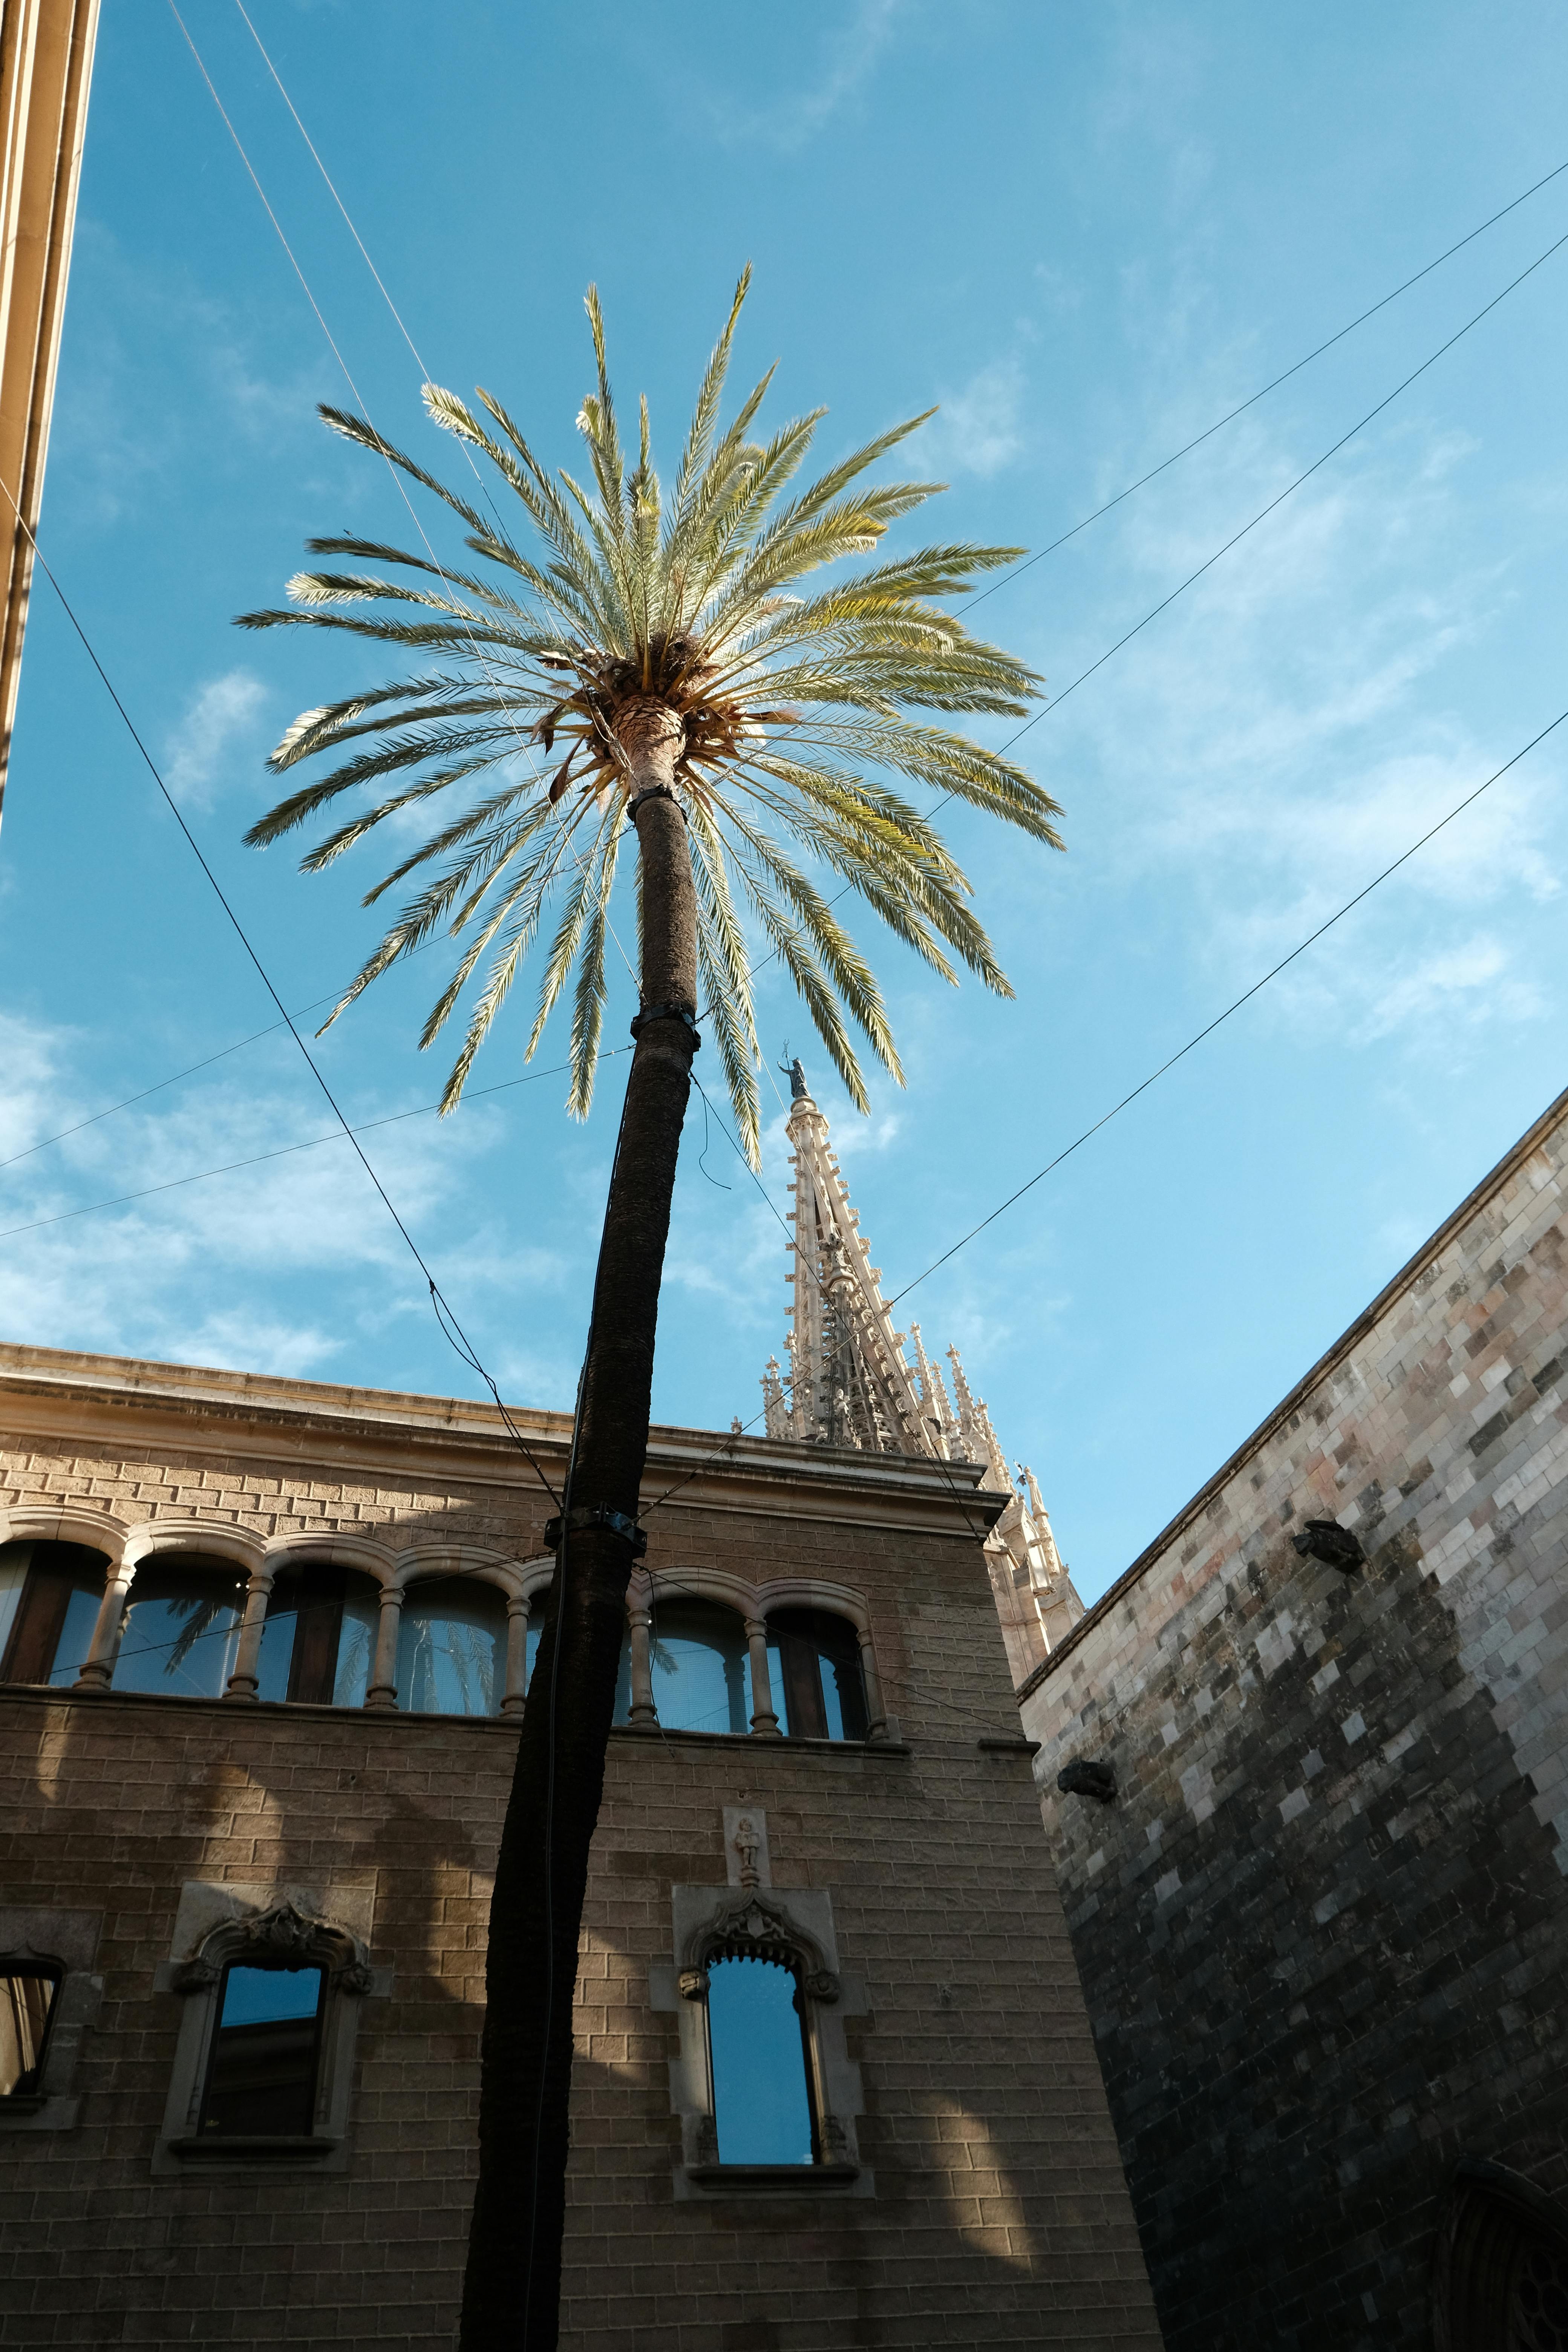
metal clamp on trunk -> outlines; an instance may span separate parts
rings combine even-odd
[[[673,803],[684,819],[684,812],[678,796],[668,785],[659,784],[645,788],[633,796],[628,803],[626,812],[627,821],[635,825],[636,812],[645,801],[662,799]]]
[[[543,1532],[543,1539],[548,1549],[558,1552],[564,1534],[596,1528],[605,1528],[629,1542],[634,1559],[639,1559],[647,1553],[647,1535],[631,1518],[605,1506],[575,1507],[563,1515],[553,1517],[547,1521]]]
[[[700,1049],[702,1041],[694,1014],[682,1006],[671,1003],[657,1003],[643,1007],[630,1024],[630,1033],[637,1040],[645,1023],[661,1019],[676,1019],[684,1023],[691,1036],[693,1052]]]

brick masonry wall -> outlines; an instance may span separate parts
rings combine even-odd
[[[755,1575],[828,1577],[866,1595],[886,1691],[908,1754],[689,1736],[615,1735],[582,1944],[563,2344],[601,2352],[831,2352],[849,2347],[1069,2347],[1084,2352],[1159,2352],[1158,2327],[1026,1759],[976,1746],[1010,1725],[1010,1678],[979,1548],[957,1525],[887,1528],[710,1508],[700,1484],[658,1517],[649,1563],[668,1580],[695,1561]],[[471,2172],[488,1892],[515,1734],[502,1723],[147,1697],[0,1693],[5,1809],[0,1822],[0,1904],[102,1910],[104,1999],[77,2079],[85,2105],[75,2132],[0,2137],[0,2346],[322,2346],[342,2352],[433,2352],[452,2343]],[[843,1967],[866,1980],[870,2011],[847,2021],[867,2101],[858,2128],[874,2198],[675,2201],[679,2138],[668,2081],[679,2021],[650,2005],[649,1967],[671,1961],[671,1885],[725,1882],[721,1806],[765,1807],[774,1886],[830,1889]],[[396,1970],[392,1996],[363,2005],[348,2171],[312,2178],[154,2178],[149,2161],[163,2116],[181,2004],[152,1989],[185,1879],[374,1885],[374,1963]],[[96,1497],[121,1511],[227,1512],[267,1537],[300,1527],[537,1548],[532,1502],[478,1480],[428,1487],[214,1436],[174,1449],[27,1440],[0,1463],[0,1504]]]
[[[1567,1097],[1563,1098],[1045,1666],[1023,1700],[1047,1827],[1170,2352],[1265,2346],[1287,2352],[1429,2345],[1431,2255],[1439,2210],[1460,2153],[1505,2163],[1557,2197],[1568,2190],[1568,2031],[1562,1990],[1568,1936],[1568,1358]],[[1360,1537],[1368,1563],[1352,1577],[1297,1553],[1289,1538],[1308,1517],[1335,1518]],[[1115,1803],[1057,1792],[1058,1770],[1079,1756],[1110,1759],[1121,1781]]]

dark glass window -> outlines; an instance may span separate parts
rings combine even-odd
[[[791,1608],[773,1612],[767,1622],[773,1698],[782,1731],[788,1736],[856,1741],[867,1738],[869,1722],[857,1628],[847,1621],[822,1609]]]
[[[719,1958],[709,1965],[708,2012],[714,2110],[721,2164],[809,2165],[817,2159],[801,1999],[795,1972],[782,1962],[736,1955]]]
[[[51,2014],[63,1972],[57,1966],[0,1959],[0,2099],[36,2097],[39,2089],[42,2063]]]
[[[753,1705],[749,1652],[742,1617],[724,1605],[700,1598],[656,1602],[650,1635],[650,1663],[654,1703],[659,1721],[666,1728],[748,1734]],[[631,1699],[628,1643],[624,1645],[615,1720],[626,1721]]]
[[[92,1549],[67,1543],[22,1541],[0,1547],[0,1681],[68,1686],[76,1681],[87,1658],[104,1588],[107,1557]]]
[[[232,1962],[224,1971],[199,2128],[203,2137],[308,2137],[312,2131],[326,1976],[321,1967],[263,1968]]]
[[[379,1590],[372,1578],[324,1563],[310,1562],[278,1574],[269,1599],[258,1665],[258,1699],[357,1706],[363,1705],[374,1653],[379,1611]]]
[[[402,1604],[395,1685],[399,1707],[408,1711],[471,1716],[497,1715],[504,1694],[507,1618],[505,1597],[498,1588],[472,1578],[441,1577],[407,1588]]]
[[[141,1564],[133,1580],[110,1686],[116,1689],[205,1697],[221,1697],[232,1669],[248,1579],[235,1564],[193,1554],[163,1554]]]

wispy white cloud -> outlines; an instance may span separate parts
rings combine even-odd
[[[1016,457],[1024,445],[1019,421],[1026,380],[1019,362],[1010,358],[989,364],[975,373],[958,393],[945,399],[931,429],[931,440],[938,462],[951,469],[990,478]]]
[[[805,89],[784,93],[764,110],[740,108],[728,96],[710,98],[708,110],[714,132],[726,146],[763,143],[789,154],[806,145],[860,91],[889,44],[906,0],[858,0],[846,20],[829,38],[818,77]]]
[[[195,1086],[171,1108],[126,1110],[0,1172],[0,1226],[36,1228],[12,1233],[0,1257],[0,1332],[55,1345],[302,1373],[330,1370],[347,1341],[395,1304],[424,1306],[424,1282],[342,1140],[77,1215],[71,1212],[314,1139],[328,1129],[315,1105],[268,1077]],[[97,1108],[73,1078],[76,1038],[15,1017],[0,1024],[0,1158],[23,1150]],[[384,1130],[373,1145],[375,1166],[402,1213],[414,1228],[460,1205],[462,1183],[494,1135],[493,1122],[479,1112],[455,1128],[418,1119]],[[530,1270],[510,1267],[513,1284]],[[491,1292],[506,1280],[497,1267]]]
[[[1066,736],[1100,771],[1118,814],[1105,848],[1108,871],[1131,892],[1159,874],[1164,901],[1190,908],[1189,972],[1217,995],[1252,982],[1466,798],[1510,751],[1453,714],[1445,682],[1507,614],[1510,586],[1494,559],[1455,563],[1451,540],[1467,445],[1418,424],[1401,424],[1301,489],[1134,641],[1064,714]],[[1373,900],[1271,987],[1259,1016],[1357,1047],[1394,1034],[1445,1053],[1462,1049],[1489,1022],[1527,1022],[1542,1009],[1500,913],[1510,903],[1547,903],[1562,889],[1553,747],[1545,747],[1405,864]],[[1196,566],[1301,469],[1302,454],[1258,416],[1130,507],[1118,521],[1125,604],[1089,622],[1100,647]],[[1472,919],[1482,906],[1493,911],[1482,933]]]
[[[232,769],[231,753],[252,734],[267,694],[260,681],[246,669],[234,669],[206,682],[192,697],[178,724],[169,732],[164,748],[163,778],[174,798],[183,808],[203,810],[210,806],[225,781],[226,765]]]
[[[1412,1025],[1439,1024],[1450,1033],[1456,1022],[1470,1028],[1500,1019],[1514,1022],[1534,1018],[1546,1008],[1541,992],[1532,982],[1512,971],[1510,951],[1497,937],[1479,932],[1423,956],[1399,972],[1388,988],[1370,1005],[1352,1033],[1354,1043],[1365,1044]]]

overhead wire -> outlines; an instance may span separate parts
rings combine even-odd
[[[1029,729],[1046,715],[1047,710],[1055,709],[1183,593],[1359,433],[1391,404],[1404,391],[1429,368],[1489,313],[1568,241],[1568,235],[1556,240],[1541,255],[1512,279],[1479,310],[1477,312],[1415,369],[1413,371],[1398,385],[1363,417],[1345,434],[1342,436],[1310,467],[1300,474],[1262,509],[1246,525],[1243,526],[1242,530],[1233,535],[1212,555],[1135,625],[1134,627],[1119,639],[1092,664],[1065,688],[1048,702],[1042,706],[1042,709],[1025,723],[1002,748],[1005,750],[1011,748],[1011,745],[1020,739],[1022,735],[1029,730]],[[894,1295],[894,1298],[889,1302],[889,1305],[896,1303],[896,1300],[904,1297],[993,1222],[1035,1184],[1043,1180],[1044,1176],[1048,1173],[1074,1150],[1079,1148],[1088,1139],[1133,1100],[1177,1061],[1198,1045],[1271,979],[1277,976],[1278,973],[1286,968],[1286,966],[1310,945],[1383,880],[1385,878],[1474,801],[1481,793],[1488,789],[1491,783],[1495,782],[1502,775],[1543,737],[1552,731],[1556,727],[1562,723],[1562,717],[1568,717],[1567,712],[1552,722],[1518,753],[1514,755],[1514,759],[1509,761],[1424,835],[1370,883],[1355,897],[1331,917],[1275,967],[1266,974],[1203,1031],[1188,1042],[1175,1055],[1173,1055],[1167,1062],[1160,1066],[1161,1066],[1058,1156],[1054,1160],[1047,1164],[1047,1168],[1041,1171],[1020,1189],[1001,1204],[982,1222],[964,1235],[947,1252],[942,1256],[932,1262],[931,1265],[928,1267],[910,1284]],[[65,598],[58,582],[40,553],[38,558],[58,593],[83,644],[131,732],[151,771],[153,773],[155,781],[158,782],[160,789],[162,791],[260,974],[266,981],[266,974],[216,878],[170,795],[167,793],[166,787],[164,787],[160,775],[130,720],[128,714],[125,712],[124,706],[121,702],[109,679],[106,673],[103,671],[101,664],[100,664],[67,599]],[[352,387],[354,389],[356,399],[362,397],[353,384],[353,380],[182,18],[180,17],[178,8],[174,5],[174,0],[170,0],[171,11],[174,13],[205,80],[225,122],[227,127],[260,198],[276,231],[298,275],[304,290],[331,348]],[[364,1155],[358,1146],[357,1141],[354,1141],[354,1131],[348,1124],[298,1032],[293,1027],[292,1020],[288,1015],[284,1008],[282,1007],[281,1000],[277,997],[276,992],[272,990],[270,981],[265,982],[278,1004],[285,1024],[288,1025],[337,1116],[343,1133],[348,1136],[351,1141],[354,1141],[354,1148],[363,1165],[426,1275],[427,1282],[429,1285],[433,1303],[439,1318],[446,1304],[436,1285],[433,1276],[430,1276],[428,1270],[378,1179],[375,1177],[374,1170],[370,1166],[368,1160],[365,1159]],[[334,199],[348,224],[361,250],[410,346],[410,350],[423,369],[422,362],[407,331],[396,310],[396,306],[389,296],[358,236],[345,208],[303,125],[300,121],[285,90],[284,90],[280,79],[242,5],[239,10],[258,45],[261,49],[273,79],[281,91],[300,129],[301,134],[306,138],[306,143],[310,148],[332,194]],[[1373,311],[1363,313],[1361,319],[1352,322],[1352,326],[1341,331],[1339,335],[1330,339],[1330,341],[1317,349],[1321,352],[1322,350],[1329,348],[1331,344],[1338,340],[1342,340],[1343,335],[1351,331],[1354,325],[1361,323],[1363,319],[1373,315],[1373,312],[1393,299],[1413,283],[1439,265],[1442,260],[1447,258],[1451,253],[1459,249],[1458,246],[1449,248],[1447,253],[1438,257],[1439,260],[1426,266],[1426,269],[1416,273],[1416,278],[1405,281],[1405,286],[1396,289],[1395,293],[1384,298],[1380,304],[1373,306]],[[484,1371],[477,1358],[470,1351],[467,1359],[481,1375],[486,1380],[487,1385],[490,1385],[498,1404],[500,1406],[499,1391],[494,1390],[494,1385]],[[1546,181],[1557,176],[1557,173],[1547,174],[1545,179],[1536,184],[1531,189],[1525,192],[1525,195],[1514,200],[1513,204],[1502,209],[1506,213],[1523,201],[1527,195],[1535,193],[1535,188],[1546,184]],[[1460,245],[1468,243],[1474,236],[1482,233],[1482,228],[1491,226],[1493,221],[1503,216],[1499,214],[1492,216],[1492,220],[1483,224],[1481,228],[1470,233],[1470,236],[1459,241]],[[1118,499],[1109,503],[1119,503],[1121,497],[1130,495],[1132,488],[1142,487],[1142,479],[1151,478],[1152,477],[1142,478],[1140,483],[1131,486],[1127,492],[1120,494]],[[1296,367],[1285,373],[1288,375],[1299,371],[1299,369],[1308,363],[1308,360],[1296,363]],[[414,512],[401,484],[397,485],[405,499],[405,503],[409,505],[411,514]],[[1209,435],[1220,428],[1218,425],[1210,428],[1208,432],[1198,439],[1209,438]],[[1258,398],[1261,398],[1263,394],[1259,394],[1253,396],[1253,400],[1241,405],[1244,407],[1251,405]],[[461,1335],[461,1327],[456,1323],[456,1318],[452,1318],[453,1329]],[[1286,380],[1283,376],[1273,381],[1276,383]],[[1308,359],[1318,355],[1316,352],[1308,355]],[[703,1101],[707,1105],[708,1098],[703,1091]],[[1230,421],[1230,417],[1219,421],[1221,424]],[[1176,453],[1177,456],[1187,454],[1185,450]],[[1173,458],[1164,462],[1169,465],[1176,460]],[[1188,445],[1188,448],[1198,445],[1195,442]],[[1092,520],[1095,517],[1086,518],[1085,521]],[[1050,550],[1040,551],[1042,556]],[[1558,171],[1568,168],[1568,166],[1558,167]],[[1238,409],[1237,411],[1232,412],[1232,415],[1242,412]],[[1272,384],[1265,388],[1265,391],[1273,388]],[[120,1203],[108,1203],[103,1205],[119,1205]],[[1154,469],[1156,471],[1163,470],[1163,467]],[[417,523],[417,518],[416,516],[416,528],[420,528]],[[939,801],[937,806],[942,805],[942,802]],[[846,895],[845,892],[840,892],[839,897]],[[943,795],[944,800],[952,795]],[[763,962],[769,961],[767,958],[762,960]],[[240,0],[237,0],[237,5],[240,5]],[[447,1308],[447,1315],[450,1314],[449,1307]],[[678,1491],[678,1489],[671,1489],[670,1493]],[[661,1500],[667,1500],[668,1497],[661,1497]],[[277,1156],[276,1155],[264,1155],[264,1157]],[[311,1147],[293,1147],[293,1149]],[[18,520],[22,520],[18,512]],[[734,1139],[731,1138],[731,1143],[733,1144]],[[32,543],[37,548],[36,541]],[[443,1321],[443,1328],[446,1328],[445,1321]],[[227,1172],[227,1171],[213,1171],[213,1172]],[[542,1480],[542,1473],[539,1473]],[[195,1180],[183,1180],[183,1181],[195,1181]],[[424,535],[421,528],[421,536]],[[1030,559],[1031,562],[1038,559]],[[1083,526],[1078,526],[1076,528],[1081,528]],[[29,532],[29,538],[31,538],[31,533]],[[628,960],[628,969],[629,969],[629,960]]]
[[[954,610],[965,609],[998,592],[1155,478],[1344,339],[1568,170],[1567,162],[1551,171],[1395,288],[1216,421],[1061,534],[1000,577],[990,587],[956,601]],[[335,184],[253,24],[240,0],[235,3],[336,205],[422,374],[426,372],[422,357]],[[209,1066],[205,1061],[98,1114],[82,1126],[132,1106],[146,1095]],[[216,1060],[276,1032],[276,1024],[208,1059]],[[28,1148],[28,1152],[38,1150],[79,1130],[73,1128]],[[470,466],[494,513],[494,501],[467,449]],[[308,1013],[343,992],[334,991],[299,1010]],[[0,1163],[1,1169],[29,1154],[24,1152]],[[755,970],[773,958],[762,959]],[[425,953],[425,946],[410,952]]]
[[[198,1171],[104,1201],[94,1202],[0,1231],[0,1240],[98,1212],[128,1204],[173,1189],[177,1189],[342,1140],[342,1129],[329,1134],[264,1152],[237,1162]],[[465,1091],[465,1100],[478,1099],[565,1072],[572,1066],[568,1064],[523,1074],[514,1079]],[[354,1136],[439,1112],[440,1103],[433,1103],[358,1124],[348,1131]],[[622,1046],[599,1055],[600,1061],[628,1054],[633,1049]]]
[[[0,486],[37,562],[52,587],[69,623],[234,931],[376,1192],[426,1281],[432,1303],[444,1330],[447,1320],[468,1350],[465,1359],[485,1381],[508,1428],[513,1427],[497,1385],[480,1364],[407,1227],[359,1142],[329,1083],[300,1034],[234,908],[168,787],[26,520],[2,477]],[[517,1443],[548,1492],[554,1493],[520,1435]]]
[[[347,228],[419,370],[423,386],[430,383],[430,373],[391,294],[375,266],[338,190],[303,122],[242,0],[234,3]],[[480,646],[479,638],[469,632],[468,640],[471,655],[484,670],[519,740],[520,751],[530,761],[532,781],[540,781],[539,764],[531,751],[531,728],[525,733],[521,727],[517,712],[506,705],[506,688]],[[302,285],[305,278],[264,194],[258,175],[187,32],[185,36],[225,122]],[[446,568],[440,564],[402,480],[397,478],[397,487],[436,572],[451,585],[455,584]],[[467,463],[500,528],[500,519],[489,486],[466,443],[459,442]],[[606,912],[606,927],[636,987],[637,979],[619,936]],[[368,421],[369,409],[334,344],[332,348]],[[564,829],[562,839],[570,847],[581,871],[586,872],[585,860],[573,843],[571,827]]]
[[[1007,752],[1144,630],[1312,477],[1522,283],[1568,243],[1567,232],[1545,249],[1311,463],[1055,696],[1043,699],[1040,707],[996,749],[998,758]],[[927,823],[954,799],[952,790],[942,793],[925,814]],[[774,947],[750,966],[753,975],[775,961],[780,951]],[[828,908],[837,905],[856,886],[847,882],[825,902]],[[698,1015],[700,1020],[712,1009],[712,998]]]
[[[889,1308],[896,1306],[1121,1114],[1279,976],[1568,719],[1566,708],[1300,942],[1295,947],[1040,1169],[920,1273],[886,1300]],[[651,1503],[642,1517],[665,1504],[725,1453],[723,1443]],[[781,1225],[785,1222],[757,1175],[748,1168]],[[765,1409],[740,1430],[728,1433],[729,1440],[750,1430],[765,1413]],[[741,1148],[721,1119],[720,1123],[737,1152]]]
[[[548,2049],[555,1996],[553,1935],[553,1878],[552,1856],[552,1843],[555,1789],[556,1738],[555,1735],[557,1686],[560,1647],[558,1640],[552,1638],[551,1645],[551,1671],[549,1706],[547,1717],[548,1730],[545,1743],[547,1759],[547,1784],[544,1825],[544,1843],[546,1984],[543,2023],[544,2042]],[[590,1318],[588,1337],[579,1377],[576,1407],[574,1413],[573,1434],[564,1486],[564,1497],[560,1504],[560,1540],[557,1550],[557,1567],[553,1588],[554,1592],[555,1621],[558,1626],[560,1621],[561,1604],[566,1576],[573,1486],[576,1465],[581,1420],[583,1394],[592,1351],[594,1331],[598,1304],[598,1286],[595,1278]],[[274,66],[240,1],[237,0],[239,11],[266,62],[269,72],[321,173],[345,221],[348,225],[357,246],[401,330],[424,379],[428,382],[428,372],[392,299],[358,234],[338,193],[302,123]],[[531,2300],[531,2284],[534,2270],[535,2251],[538,2214],[538,2167],[539,2152],[542,2137],[548,2066],[541,2065],[539,2095],[535,2121],[534,2137],[533,2195],[531,2202],[524,2284],[522,2298],[522,2336],[525,2343],[529,2333],[530,2326],[528,2315]],[[221,113],[240,152],[253,181],[282,242],[286,251],[289,250],[271,207],[261,190],[259,182],[240,142],[221,105],[205,68],[203,65],[201,69]],[[440,567],[404,485],[399,481],[397,485],[432,563],[443,577],[447,576]],[[640,989],[637,977],[606,908],[605,917],[606,926],[640,999]],[[477,637],[470,635],[470,646],[476,658],[489,678],[494,691],[501,698],[503,709],[505,706],[504,691],[494,671],[480,649]],[[571,846],[580,870],[585,877],[589,868],[573,843],[574,823],[563,824],[561,835],[562,846]],[[623,1096],[611,1176],[612,1189],[615,1181],[615,1171],[618,1166],[625,1129],[626,1097]],[[470,452],[464,451],[477,479],[480,479]],[[520,742],[526,754],[527,749],[527,739],[520,736]],[[355,387],[355,395],[363,408],[366,405]],[[299,264],[293,263],[303,285],[303,273],[299,270]],[[533,776],[538,781],[537,762],[533,762]],[[489,495],[488,487],[480,483],[488,500]],[[321,319],[321,314],[311,297],[312,309],[317,309],[317,317]],[[512,721],[514,731],[518,731],[515,717]],[[476,1368],[482,1370],[478,1364],[478,1359],[474,1358]],[[170,0],[171,8],[174,8],[174,0]],[[193,56],[196,54],[192,42]],[[549,872],[553,873],[553,863]],[[343,373],[348,375],[346,365]],[[197,56],[198,66],[202,62]],[[294,258],[290,250],[290,261]],[[353,379],[350,375],[349,380],[353,385]],[[178,21],[178,12],[175,8],[176,17]],[[323,331],[326,323],[322,320]]]
[[[1346,338],[1568,170],[1567,161],[1547,173],[1414,274],[1215,422],[1046,545],[999,577],[992,585],[959,601],[965,609],[994,595],[1198,447]]]
[[[268,1036],[275,1035],[284,1024],[279,1021],[219,1050],[184,1069],[84,1118],[0,1160],[0,1171],[11,1167],[44,1150],[63,1141],[106,1118],[130,1108]],[[342,994],[341,987],[328,992],[295,1010],[296,1017],[302,1017]],[[413,955],[424,952],[425,946],[412,951]]]

